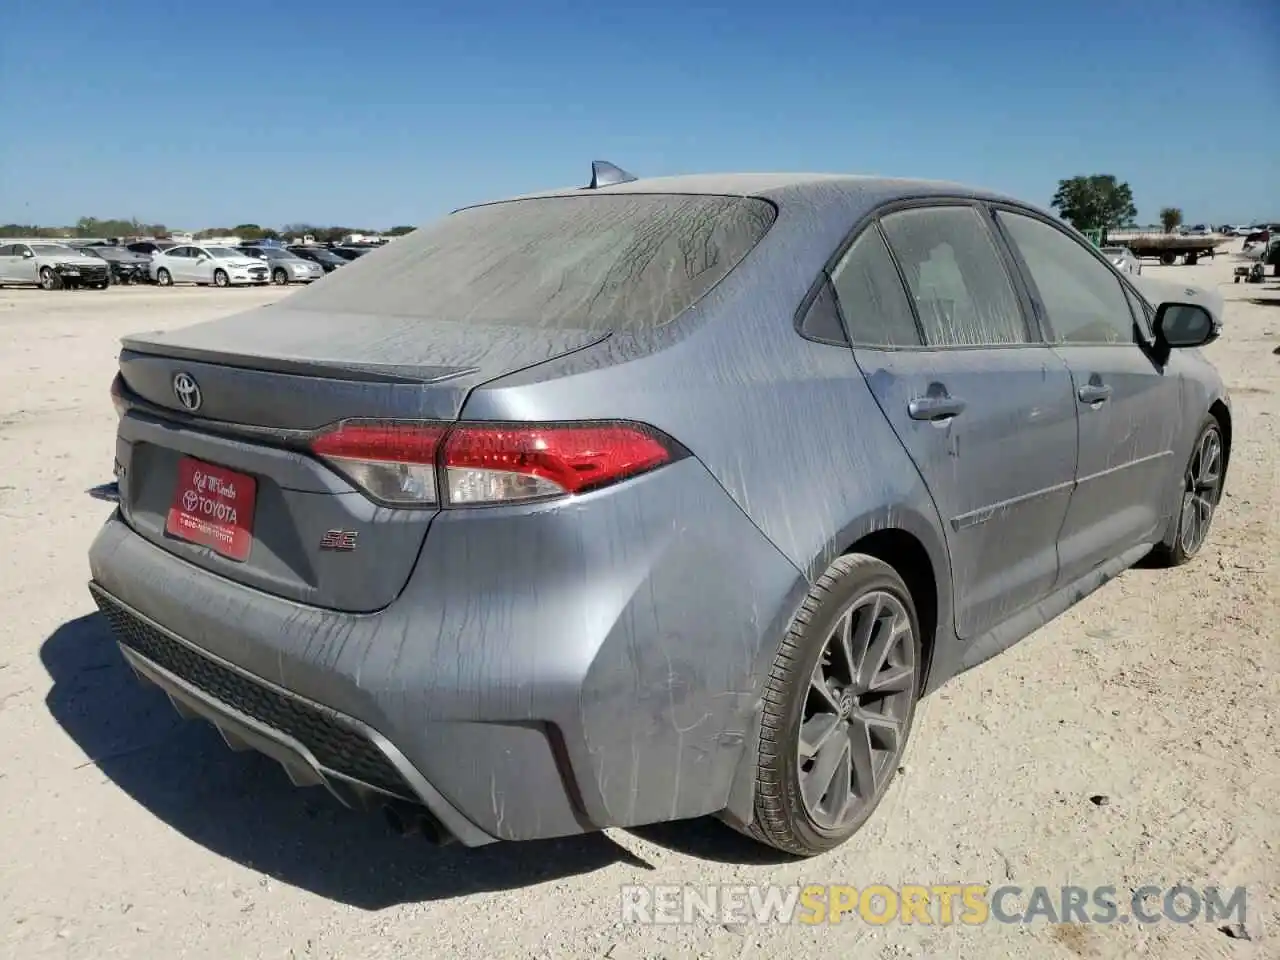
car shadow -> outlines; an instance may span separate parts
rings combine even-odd
[[[483,848],[433,847],[424,840],[397,836],[378,815],[346,809],[321,788],[297,789],[276,762],[253,752],[232,753],[209,723],[181,720],[161,690],[139,682],[117,649],[104,618],[95,613],[64,623],[42,644],[40,657],[53,682],[45,704],[56,721],[106,777],[157,818],[210,851],[289,884],[331,900],[367,910],[511,889],[586,874],[620,862],[646,871],[654,867],[601,833],[557,840],[494,844]],[[773,863],[787,860],[709,818],[636,829],[631,832],[653,844],[703,859],[737,863]]]

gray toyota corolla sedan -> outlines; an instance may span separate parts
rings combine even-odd
[[[126,337],[112,391],[119,414],[114,512],[91,547],[92,592],[130,664],[186,713],[212,720],[230,745],[274,756],[297,784],[323,784],[351,806],[385,808],[400,827],[469,845],[563,835],[715,814],[765,843],[805,856],[839,845],[868,819],[895,774],[919,697],[1013,644],[1146,555],[1176,565],[1199,552],[1223,489],[1233,426],[1221,378],[1196,349],[1218,336],[1219,320],[1202,302],[1149,301],[1086,240],[1044,212],[1003,196],[943,183],[828,175],[712,175],[640,180],[599,164],[591,186],[469,207],[376,251],[279,303],[185,329]]]

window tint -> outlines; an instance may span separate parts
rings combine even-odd
[[[8,245],[6,246],[0,246],[0,257],[4,257],[16,255],[16,247],[13,245]]]
[[[919,346],[921,340],[905,289],[879,230],[873,224],[858,237],[833,272],[832,282],[853,343],[870,346]]]
[[[721,280],[760,240],[775,220],[774,206],[760,199],[698,195],[614,194],[585,192],[579,195],[509,201],[462,210],[355,261],[316,287],[304,289],[290,299],[290,308],[356,313],[380,313],[445,321],[600,331],[644,330],[667,325]]]
[[[1134,343],[1134,320],[1120,280],[1077,241],[1058,229],[1034,218],[1002,211],[997,216],[1025,262],[1045,312],[1050,339],[1057,343]]]
[[[881,221],[885,234],[905,276],[929,345],[996,345],[1028,342],[1029,338],[1019,302],[990,232],[977,209],[965,206],[912,209],[889,215]]]

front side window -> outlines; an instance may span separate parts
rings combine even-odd
[[[290,298],[290,309],[421,317],[441,321],[605,332],[655,329],[672,321],[719,282],[754,248],[774,222],[775,207],[761,199],[702,195],[612,194],[585,192],[581,195],[517,200],[464,209],[353,262],[321,286],[305,289]]]
[[[857,238],[832,274],[832,282],[853,344],[869,346],[920,346],[921,339],[906,291],[878,228],[873,224]]]
[[[1057,228],[1030,216],[1000,211],[997,218],[1022,257],[1041,303],[1052,342],[1063,344],[1133,344],[1135,320],[1119,278],[1082,245]]]
[[[887,215],[881,220],[884,233],[905,277],[924,331],[926,343],[932,346],[965,346],[1022,344],[1030,340],[1019,300],[990,232],[979,212],[974,207],[957,205],[911,209]]]
[[[1133,315],[1146,339],[1151,340],[1153,336],[1152,325],[1154,317],[1154,311],[1148,303],[1128,286],[1124,286],[1124,293],[1129,302]]]

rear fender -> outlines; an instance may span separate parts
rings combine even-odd
[[[903,531],[916,539],[928,554],[936,587],[936,624],[925,687],[926,694],[935,690],[960,671],[961,650],[954,633],[950,565],[936,509],[924,491],[917,502],[867,511],[843,526],[825,545],[821,553],[813,558],[805,574],[797,578],[788,599],[789,606],[773,625],[772,634],[779,642],[765,646],[755,666],[755,676],[767,676],[781,640],[790,628],[811,586],[834,560],[854,548],[859,541],[872,534],[889,530]],[[750,823],[754,816],[755,779],[758,756],[763,699],[755,704],[750,726],[731,786],[723,818],[740,824]]]

